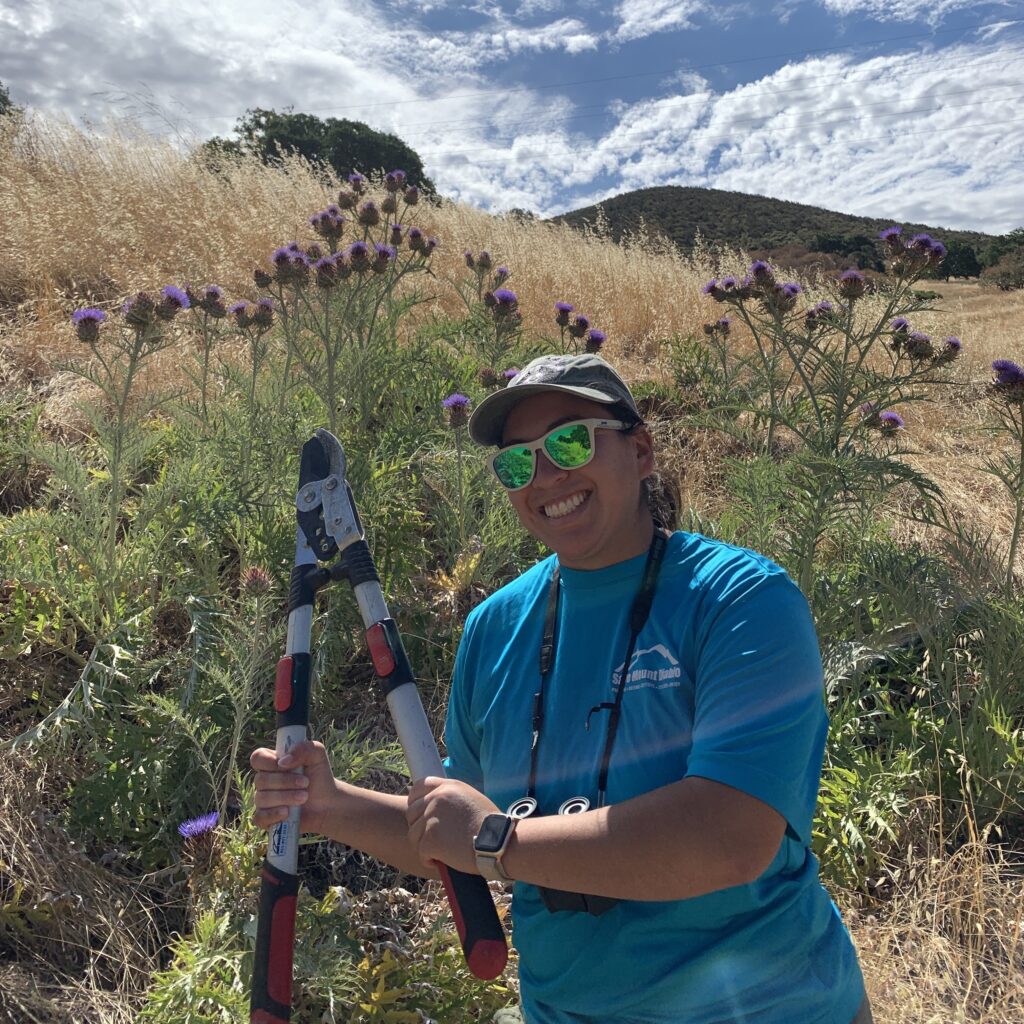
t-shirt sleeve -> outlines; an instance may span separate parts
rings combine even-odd
[[[792,834],[809,844],[827,730],[821,659],[812,617],[802,593],[784,573],[752,567],[724,573],[712,584],[712,600],[707,606],[697,639],[693,744],[686,773],[723,783],[762,800],[783,816]]]
[[[483,782],[480,755],[481,739],[471,712],[472,681],[473,675],[470,653],[474,617],[471,613],[459,645],[454,668],[444,731],[446,754],[444,765],[446,774],[483,791]]]

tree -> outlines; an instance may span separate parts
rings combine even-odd
[[[12,101],[7,87],[0,81],[0,117],[17,111],[18,109]]]
[[[1024,227],[1019,227],[1002,236],[995,237],[987,246],[982,257],[984,265],[988,267],[993,267],[999,263],[1003,257],[1020,249],[1024,249]]]
[[[374,130],[363,122],[331,118],[325,120],[310,114],[252,108],[236,122],[237,141],[215,137],[204,144],[204,152],[215,157],[252,152],[268,164],[286,153],[297,153],[312,162],[329,165],[341,178],[356,172],[366,173],[399,169],[405,171],[408,183],[430,192],[435,192],[433,183],[426,176],[419,155],[395,135]]]
[[[938,270],[943,279],[948,281],[950,277],[978,277],[982,270],[982,265],[974,248],[965,242],[955,241],[950,241],[947,248],[947,255]]]

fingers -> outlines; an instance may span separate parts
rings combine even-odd
[[[276,752],[272,749],[263,747],[256,750],[250,755],[250,765],[256,772],[293,771],[297,768],[316,767],[327,760],[326,749],[321,742],[307,740],[294,745],[288,753],[279,759]]]

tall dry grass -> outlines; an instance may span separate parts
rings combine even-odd
[[[305,217],[332,200],[339,184],[296,159],[271,169],[249,160],[216,168],[123,125],[95,135],[60,121],[0,125],[0,358],[7,384],[52,394],[56,409],[70,409],[74,388],[50,366],[77,348],[67,317],[84,303],[111,307],[136,290],[172,283],[219,283],[234,297],[255,297],[252,272],[276,246],[294,239],[313,240]],[[447,201],[418,208],[416,222],[441,240],[432,264],[439,282],[423,315],[459,312],[459,300],[443,281],[465,276],[463,249],[486,250],[511,268],[527,331],[554,334],[553,302],[571,301],[609,335],[608,354],[634,379],[661,373],[658,339],[696,334],[721,311],[699,291],[710,275],[743,269],[746,256],[703,248],[688,256],[640,237],[623,246],[558,225],[497,217]],[[908,885],[890,905],[873,913],[847,906],[880,1024],[935,1024],[952,1020],[1018,1024],[1024,1019],[1024,908],[1019,866],[1003,862],[998,847],[980,838],[951,857],[936,849],[907,858]],[[954,508],[1005,532],[1006,506],[990,479],[971,469],[990,443],[982,432],[981,390],[992,358],[1024,356],[1024,294],[989,291],[972,282],[939,283],[938,311],[916,317],[915,326],[938,335],[957,334],[965,343],[960,387],[948,403],[916,407],[910,425],[918,464],[942,485]],[[0,857],[39,887],[60,896],[79,872],[91,871],[33,811],[33,794],[15,774],[4,771]],[[99,942],[109,963],[144,972],[154,953],[124,941],[145,931],[146,903],[101,872],[80,884],[99,896],[81,919],[82,934],[72,938],[83,950]],[[117,1002],[95,985],[91,996],[63,974],[20,963],[0,972],[1,1011],[19,1004],[27,1014],[56,986],[68,1014],[111,1023],[129,1019],[130,1001]],[[722,444],[707,434],[655,424],[675,447],[666,459],[684,478],[684,499],[698,506],[711,500],[720,474]],[[808,282],[811,297],[824,297],[824,282]],[[866,299],[862,311],[871,316],[879,299]],[[72,1011],[84,998],[89,1012]],[[173,356],[162,372],[175,373]]]

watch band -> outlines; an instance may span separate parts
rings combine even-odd
[[[492,881],[515,881],[505,870],[501,860],[507,850],[519,820],[507,815],[491,815],[492,818],[502,817],[506,820],[504,836],[500,848],[496,850],[481,850],[477,844],[478,837],[474,835],[474,848],[476,865],[479,872],[485,879]]]

